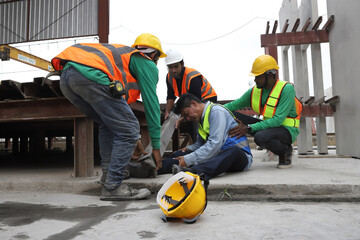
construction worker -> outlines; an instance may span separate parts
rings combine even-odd
[[[161,168],[160,141],[160,110],[158,98],[156,94],[156,88],[158,81],[158,70],[156,66],[158,59],[166,56],[162,49],[159,39],[152,34],[144,33],[137,37],[132,47],[118,44],[90,43],[77,44],[68,48],[51,60],[55,70],[62,70],[60,81],[60,86],[64,96],[90,118],[99,124],[99,141],[101,161],[103,186],[100,198],[102,200],[118,200],[141,199],[147,197],[151,192],[147,189],[133,189],[122,182],[125,174],[125,168],[131,158],[137,142],[140,137],[140,130],[139,123],[129,105],[137,100],[141,94],[144,105],[146,118],[150,135],[154,158],[157,163],[157,167]]]
[[[167,100],[165,114],[164,118],[167,119],[177,97],[179,97],[185,93],[190,93],[200,99],[204,102],[209,101],[213,102],[217,102],[217,95],[215,91],[205,77],[201,73],[196,70],[192,68],[185,67],[183,57],[177,50],[170,49],[166,53],[167,57],[165,58],[165,62],[168,68],[168,73],[166,77],[167,91]],[[197,128],[189,123],[188,127],[193,140],[194,142],[196,139]],[[179,122],[183,120],[181,119]]]
[[[293,85],[288,82],[277,80],[276,72],[279,68],[275,59],[269,55],[261,55],[254,61],[250,75],[255,77],[256,86],[250,89],[246,92],[238,99],[224,105],[227,108],[232,111],[238,110],[245,107],[251,107],[253,111],[263,116],[263,121],[236,112],[236,117],[242,121],[237,128],[230,131],[230,135],[239,134],[244,134],[247,132],[254,135],[254,140],[257,145],[274,153],[279,156],[279,161],[277,168],[283,169],[292,167],[292,154],[293,150],[292,145],[299,133],[299,125],[302,106],[301,102],[296,97]]]
[[[204,103],[192,94],[183,94],[177,102],[174,111],[177,114],[181,114],[182,117],[188,121],[195,122],[199,125],[197,137],[197,141],[193,144],[186,147],[175,152],[168,158],[163,160],[162,168],[158,170],[158,174],[172,173],[175,174],[181,171],[187,171],[198,174],[204,174],[205,179],[210,179],[225,172],[234,172],[245,171],[249,169],[252,163],[252,155],[246,135],[229,137],[228,132],[237,125],[234,115],[228,110],[221,105],[215,104],[209,101]]]

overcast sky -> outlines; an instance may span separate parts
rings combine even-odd
[[[254,59],[265,52],[260,45],[260,35],[265,33],[267,20],[272,28],[274,21],[279,19],[279,11],[283,0],[253,0],[249,1],[237,0],[225,0],[221,1],[209,0],[198,0],[194,1],[186,0],[179,1],[159,0],[139,0],[135,1],[115,0],[110,0],[110,31],[109,42],[131,45],[139,34],[147,32],[156,35],[162,43],[163,50],[176,49],[181,52],[184,57],[185,66],[197,69],[207,78],[217,93],[219,100],[229,100],[238,98],[248,89],[253,82],[253,78],[248,76]],[[14,61],[0,63],[0,80],[9,79],[20,81],[32,81],[33,77],[44,76],[48,73]],[[75,40],[61,40],[52,43],[19,44],[18,48],[49,60],[65,48],[74,44]],[[159,81],[157,91],[161,103],[166,102],[166,89],[165,78],[167,71],[163,58],[158,62],[159,74]],[[326,13],[325,0],[319,0],[319,15]],[[96,38],[87,38],[82,40],[76,40],[76,42],[95,42]],[[326,89],[330,84],[325,84]]]

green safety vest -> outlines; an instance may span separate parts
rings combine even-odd
[[[263,115],[264,119],[265,120],[273,117],[276,111],[281,93],[285,85],[289,83],[289,82],[277,80],[274,86],[269,95],[264,107],[261,107],[262,97],[262,89],[260,89],[255,86],[253,87],[251,95],[251,106],[252,110],[259,114]],[[296,117],[286,117],[282,124],[284,126],[294,127],[298,128],[299,127],[301,111],[302,111],[302,105],[300,101],[295,97]]]
[[[199,122],[199,126],[198,131],[203,140],[206,141],[209,135],[209,127],[210,129],[209,118],[210,112],[212,107],[216,105],[220,106],[224,108],[229,111],[230,114],[235,118],[236,118],[231,111],[224,107],[224,106],[212,103],[210,103],[205,111],[203,124],[201,125]],[[222,147],[221,150],[225,150],[227,148],[235,145],[250,155],[252,155],[251,152],[248,141],[247,137],[244,135],[239,138],[232,138],[228,137],[226,141]]]
[[[209,133],[210,124],[209,123],[209,117],[211,109],[215,104],[214,103],[210,103],[210,104],[207,108],[205,112],[203,124],[202,126],[199,121],[199,126],[198,130],[199,134],[203,139],[205,141],[207,140]]]

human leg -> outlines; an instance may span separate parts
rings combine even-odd
[[[157,171],[159,172],[156,172],[160,175],[161,174],[165,174],[172,173],[172,167],[173,165],[177,165],[179,164],[179,160],[175,159],[176,157],[183,156],[191,152],[191,151],[188,150],[183,152],[182,150],[177,150],[179,151],[176,151],[169,156],[169,158],[163,160],[162,163],[162,168]]]
[[[111,105],[108,101],[112,99],[105,99],[97,104],[94,108],[98,110],[101,118],[104,123],[99,130],[99,138],[100,152],[103,159],[102,165],[106,170],[106,165],[108,165],[108,174],[105,186],[106,188],[111,189],[115,188],[120,185],[125,176],[124,174],[125,168],[131,158],[136,145],[136,143],[140,135],[139,132],[139,126],[138,121],[129,106],[124,99],[119,99],[120,101],[115,101],[116,104]]]
[[[100,150],[101,162],[101,166],[103,174],[100,181],[101,184],[104,184],[106,180],[108,167],[110,162],[110,158],[112,146],[111,142],[113,137],[110,133],[105,133],[107,130],[104,124],[95,110],[86,100],[82,97],[84,94],[73,91],[73,87],[80,84],[81,87],[81,82],[90,82],[73,68],[67,68],[62,74],[60,80],[60,87],[62,92],[67,99],[74,105],[78,108],[91,119],[95,122],[99,124],[99,135],[105,134],[108,136],[98,139],[107,139],[106,142],[99,142]]]
[[[72,89],[75,84],[76,86],[77,79],[85,78],[73,68],[69,68],[64,71],[63,72],[60,79],[60,87],[62,92],[67,99],[74,105],[78,108],[86,115],[94,121],[100,124],[102,123],[102,122],[99,116],[93,108],[89,102],[88,102],[82,98],[81,94],[79,94]],[[82,79],[84,80],[91,81],[86,79]]]
[[[278,168],[286,168],[291,167],[292,145],[291,147],[292,140],[291,136],[288,130],[284,127],[279,127],[277,128],[272,128],[259,131],[254,134],[254,140],[256,144],[262,148],[267,149],[272,152],[279,156],[279,163]],[[283,164],[283,167],[279,166]]]
[[[215,177],[223,173],[228,172],[236,172],[243,171],[247,167],[248,161],[247,156],[244,151],[237,147],[233,146],[219,153],[218,155],[207,161],[191,167],[198,175],[204,173],[206,179],[210,179]]]
[[[108,172],[106,181],[104,186],[108,189],[116,189],[122,183],[124,170],[131,157],[137,141],[139,137],[139,124],[137,119],[129,106],[123,98],[119,99],[112,98],[109,91],[109,87],[104,85],[99,84],[84,77],[73,68],[68,68],[62,75],[60,82],[63,93],[69,100],[90,118],[99,123],[99,139],[100,151],[102,159],[102,168],[106,169],[108,164]]]
[[[167,158],[163,160],[162,161],[162,166],[157,172],[158,175],[165,174],[173,173],[172,172],[172,167],[174,164],[177,165],[179,164],[179,160],[178,160],[174,158]]]

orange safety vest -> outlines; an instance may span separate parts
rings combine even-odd
[[[254,86],[251,93],[251,106],[252,110],[259,114],[263,115],[264,119],[265,120],[273,117],[276,111],[281,93],[285,85],[290,83],[289,82],[277,80],[269,95],[264,107],[261,107],[262,97],[262,90]],[[301,111],[302,111],[302,104],[295,96],[296,117],[286,117],[282,124],[284,126],[294,127],[298,128],[299,127]]]
[[[128,46],[117,44],[89,43],[81,43],[69,47],[55,57],[51,61],[55,70],[62,70],[66,63],[70,61],[101,70],[109,77],[110,81],[116,80],[120,80],[122,83],[126,92],[124,96],[128,104],[135,102],[140,96],[140,92],[137,80],[134,76],[131,75],[129,68],[130,58],[135,53],[140,54],[147,58],[147,57],[135,49]]]
[[[191,80],[197,76],[201,76],[202,80],[201,95],[201,100],[204,100],[213,97],[217,96],[216,92],[215,91],[207,80],[201,73],[194,69],[185,67],[185,70],[183,75],[182,84],[182,91],[181,89],[182,94],[187,93],[189,92]],[[167,80],[174,90],[175,96],[180,97],[180,96],[177,84],[175,78],[171,77],[169,73],[167,75]]]

